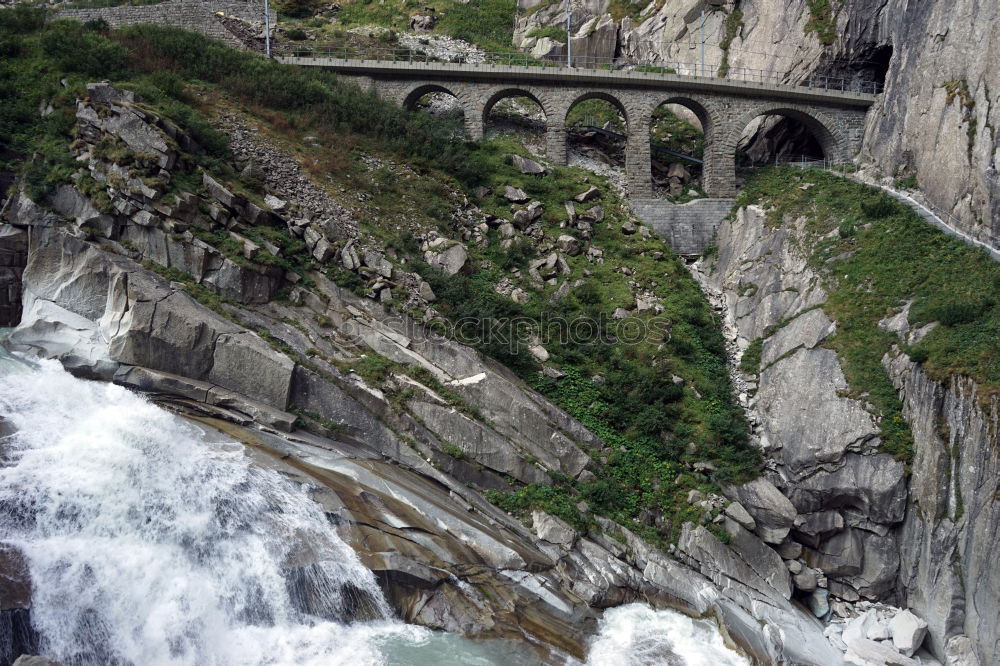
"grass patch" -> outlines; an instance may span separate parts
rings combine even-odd
[[[719,45],[722,52],[722,56],[719,68],[717,72],[718,77],[723,78],[727,76],[730,70],[729,57],[729,52],[732,43],[744,26],[742,9],[734,9],[727,16],[723,24],[723,36]]]
[[[832,3],[836,0],[806,0],[809,17],[805,27],[806,34],[815,34],[821,43],[828,46],[833,44],[837,39],[836,26],[836,14]]]
[[[912,455],[912,437],[903,418],[898,396],[881,364],[881,358],[899,338],[878,328],[877,323],[911,300],[910,324],[917,328],[933,321],[941,322],[913,350],[932,378],[942,382],[955,375],[969,376],[979,384],[981,397],[986,400],[1000,389],[1000,305],[993,296],[1000,287],[1000,265],[980,249],[962,243],[923,221],[914,211],[876,189],[820,171],[807,171],[771,167],[752,174],[736,205],[756,203],[774,207],[769,213],[770,223],[778,224],[787,216],[809,215],[808,231],[813,241],[810,261],[826,282],[830,298],[822,308],[837,321],[837,332],[827,343],[839,353],[846,378],[855,396],[863,396],[873,406],[880,423],[884,449],[906,460]],[[851,235],[831,234],[847,222],[855,229]],[[808,190],[799,189],[804,182],[814,183]]]

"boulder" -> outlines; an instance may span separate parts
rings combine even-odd
[[[516,203],[526,203],[530,198],[523,190],[507,185],[509,186],[505,186],[504,197],[510,201]]]
[[[422,280],[419,285],[418,290],[418,295],[427,302],[433,302],[437,300],[437,298],[430,284]]]
[[[739,502],[732,502],[725,508],[725,514],[727,515],[747,530],[752,531],[756,530],[756,524],[753,518]]]
[[[794,506],[773,484],[762,477],[738,486],[724,486],[723,490],[730,499],[740,502],[756,523],[756,532],[765,543],[780,544],[788,534],[797,514]]]
[[[927,633],[927,623],[908,610],[903,610],[891,619],[888,626],[894,647],[904,655],[911,656],[919,649]]]
[[[533,358],[540,363],[544,363],[549,359],[550,355],[544,347],[540,345],[534,345],[529,347],[529,351]]]
[[[591,186],[585,191],[579,194],[574,197],[575,201],[580,203],[584,203],[601,197],[601,192],[597,187]]]
[[[804,568],[800,572],[793,575],[792,578],[792,582],[797,589],[808,592],[812,592],[818,588],[816,572],[812,569],[808,568]]]
[[[469,257],[468,252],[464,246],[460,244],[454,244],[440,253],[430,253],[430,255],[428,263],[438,268],[448,275],[455,275],[461,272],[467,271],[469,266]]]
[[[582,250],[582,247],[580,241],[574,237],[569,235],[563,234],[558,237],[556,244],[560,251],[570,256],[576,256],[580,254]]]
[[[62,666],[60,663],[43,656],[22,655],[13,662],[13,666]]]
[[[392,264],[386,259],[384,255],[379,252],[372,250],[367,250],[364,255],[363,261],[366,266],[370,268],[378,274],[385,278],[392,278]]]
[[[545,171],[544,167],[536,161],[516,155],[512,155],[512,161],[514,166],[523,173],[531,175],[544,173]]]
[[[634,235],[637,231],[637,227],[634,223],[630,221],[625,221],[621,226],[621,232],[625,235]]]
[[[550,543],[569,548],[573,546],[578,536],[577,532],[568,524],[562,520],[541,511],[533,511],[532,516],[532,528],[539,537]]]
[[[806,599],[807,604],[814,615],[818,618],[823,618],[829,613],[830,609],[828,595],[828,591],[824,589],[816,589]]]
[[[281,212],[288,206],[286,201],[268,193],[264,198],[264,202],[273,212]]]

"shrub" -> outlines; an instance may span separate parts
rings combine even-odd
[[[861,202],[862,213],[868,218],[877,220],[886,218],[895,213],[899,210],[899,204],[890,196],[882,191],[869,197]]]
[[[316,8],[315,0],[279,0],[275,5],[278,12],[288,17],[297,18],[304,18],[312,16]]]
[[[10,8],[0,9],[0,34],[26,34],[38,31],[44,27],[46,13],[44,9],[33,7],[26,4],[17,4]]]
[[[51,24],[41,36],[40,46],[55,62],[58,67],[65,72],[78,73],[93,77],[116,79],[124,77],[128,71],[126,53],[120,45],[112,42],[95,32],[81,29],[79,24],[71,21],[58,21]]]
[[[301,29],[297,28],[294,28],[285,32],[285,36],[290,40],[295,41],[302,41],[308,39],[308,35]]]
[[[978,302],[956,302],[944,304],[933,309],[931,316],[945,326],[952,327],[973,322],[981,316],[992,304],[988,301],[980,301]]]

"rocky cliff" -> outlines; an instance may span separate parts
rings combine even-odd
[[[744,69],[762,70],[794,83],[813,73],[883,83],[886,90],[869,116],[861,162],[876,177],[916,184],[934,210],[951,216],[964,231],[995,246],[1000,242],[1000,175],[997,170],[1000,141],[997,132],[1000,83],[995,66],[1000,17],[996,3],[982,0],[962,0],[956,3],[857,0],[846,2],[799,2],[791,0],[745,0],[707,5],[692,1],[652,3],[615,23],[610,12],[620,13],[618,2],[574,3],[572,25],[579,27],[573,51],[603,59],[638,64],[670,63],[684,73],[701,73],[702,43],[708,76]],[[521,4],[514,43],[536,54],[563,52],[560,42],[531,36],[546,27],[563,27],[566,18],[561,3]],[[770,124],[748,128],[747,145],[761,156],[802,139],[791,127]],[[702,8],[707,10],[702,28]]]
[[[817,239],[808,231],[809,217],[788,217],[776,224],[761,207],[743,207],[718,230],[718,256],[703,261],[704,283],[720,295],[730,336],[747,371],[742,398],[768,458],[766,477],[747,486],[727,489],[758,522],[758,534],[787,562],[796,595],[821,616],[832,610],[831,640],[859,663],[903,663],[875,643],[879,635],[872,611],[858,619],[863,629],[837,623],[869,607],[864,600],[886,602],[913,609],[929,632],[925,650],[948,664],[985,664],[997,661],[994,618],[1000,585],[988,562],[997,530],[997,398],[966,377],[935,382],[897,346],[882,361],[900,395],[914,439],[914,457],[911,467],[879,450],[879,412],[847,385],[837,353],[824,345],[839,325],[825,311],[828,284],[812,257]],[[915,328],[908,321],[909,305],[879,324],[900,336],[900,345],[913,345],[938,324]]]
[[[745,509],[718,495],[693,490],[688,497],[696,518],[684,527],[674,556],[647,543],[629,528],[600,516],[581,527],[536,510],[523,523],[487,502],[482,492],[524,482],[544,487],[557,478],[585,478],[610,451],[595,434],[494,362],[381,304],[381,294],[411,278],[371,246],[354,251],[357,230],[348,213],[298,180],[292,200],[271,198],[265,209],[196,166],[197,145],[182,129],[126,93],[95,83],[77,107],[75,153],[82,168],[75,185],[62,185],[41,204],[16,190],[4,205],[4,237],[27,241],[22,318],[6,342],[12,349],[59,360],[74,373],[131,387],[181,413],[217,427],[245,442],[260,462],[308,482],[329,516],[377,575],[402,618],[425,625],[473,636],[529,637],[542,661],[559,661],[565,653],[582,656],[598,610],[637,599],[717,618],[734,642],[761,663],[837,664],[841,657],[823,638],[821,624],[793,604],[789,570],[758,536],[788,527],[770,522],[748,495]],[[381,287],[361,296],[289,260],[294,238],[319,262],[334,261]],[[452,246],[439,244],[428,250],[432,259]],[[309,218],[295,218],[282,210],[308,212]],[[308,567],[308,544],[303,544],[303,567]],[[264,226],[284,232],[262,236]]]

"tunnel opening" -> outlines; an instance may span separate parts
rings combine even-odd
[[[799,119],[778,114],[767,114],[757,118],[745,129],[737,146],[737,165],[741,167],[750,167],[773,163],[822,160],[826,157],[822,144],[813,131],[806,123]]]

